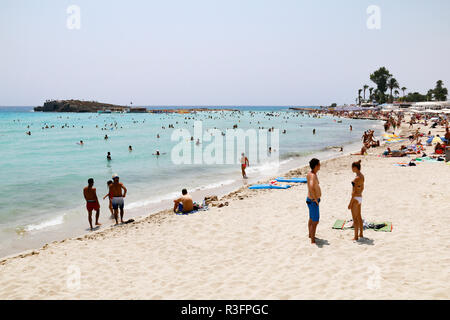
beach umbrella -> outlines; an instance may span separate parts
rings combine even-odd
[[[432,143],[442,143],[443,141],[439,138],[441,137],[437,137],[436,135],[432,141]]]

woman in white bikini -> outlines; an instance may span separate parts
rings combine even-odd
[[[365,179],[363,174],[361,172],[361,160],[352,163],[352,171],[356,174],[356,178],[352,182],[352,197],[348,206],[348,209],[351,210],[353,221],[354,233],[355,231],[353,240],[358,240],[358,238],[363,238],[363,221],[361,215],[362,193],[364,189],[364,183]]]

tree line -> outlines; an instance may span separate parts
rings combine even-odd
[[[401,102],[412,102],[435,101],[446,101],[448,93],[447,87],[446,89],[442,80],[438,80],[434,89],[429,89],[425,95],[418,92],[410,92],[406,94],[407,87],[401,87],[398,81],[392,75],[387,68],[382,67],[370,74],[370,80],[376,85],[372,87],[365,85],[361,89],[358,89],[358,96],[355,100],[360,106],[362,102],[375,102],[379,104],[387,103],[391,103],[395,100]],[[368,92],[368,99],[366,99],[366,92]],[[400,97],[400,89],[403,95]]]

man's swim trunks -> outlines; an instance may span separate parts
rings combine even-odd
[[[119,209],[117,208],[123,209],[124,207],[124,202],[123,197],[113,197],[111,201],[111,202],[113,209]]]
[[[90,201],[87,201],[86,207],[89,212],[92,211],[98,211],[100,207],[99,208],[99,203],[97,201],[93,200],[88,200]]]
[[[311,220],[315,222],[318,222],[320,218],[319,207],[319,205],[314,201],[313,201],[307,197],[306,202],[308,206],[309,210],[309,215]],[[319,204],[320,202],[320,197],[318,200]]]

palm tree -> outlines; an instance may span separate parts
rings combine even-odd
[[[361,92],[364,90],[360,89],[358,91],[358,95],[359,105],[361,105]]]
[[[399,84],[395,78],[391,77],[388,81],[388,83],[387,85],[390,90],[391,103],[393,100],[392,91],[399,88]]]
[[[427,93],[426,95],[427,101],[432,101],[434,92],[433,91],[431,88]]]
[[[396,89],[394,92],[394,94],[396,98],[397,99],[399,95],[399,91]]]
[[[405,91],[408,89],[406,87],[402,87],[401,89],[403,92],[403,97],[405,97]]]
[[[363,96],[364,102],[366,100],[365,98],[365,94],[366,90],[370,87],[368,85],[364,85],[363,88]]]
[[[369,89],[370,99],[372,102],[373,98],[372,93],[374,89],[375,88],[371,87]]]

